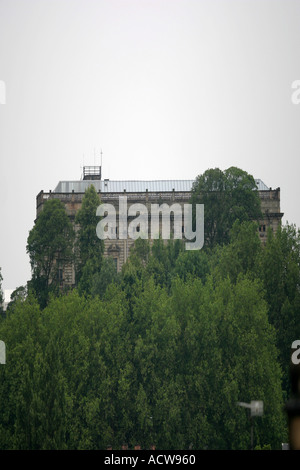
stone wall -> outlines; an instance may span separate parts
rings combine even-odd
[[[147,206],[149,215],[151,204],[157,203],[159,204],[166,203],[170,206],[174,203],[178,203],[182,206],[190,201],[190,192],[175,192],[174,190],[170,192],[157,192],[131,193],[99,193],[100,198],[103,203],[110,203],[116,208],[117,218],[118,221],[119,196],[127,196],[127,206],[137,203],[141,203]],[[263,217],[259,224],[259,234],[263,244],[265,243],[269,226],[275,233],[280,223],[283,215],[280,211],[280,188],[273,190],[258,191],[261,202]],[[75,215],[81,206],[84,193],[55,193],[53,192],[45,193],[41,190],[36,199],[36,214],[38,218],[44,203],[49,198],[58,198],[65,205],[66,211],[72,222],[75,224]],[[116,264],[117,271],[121,271],[123,265],[129,256],[130,250],[134,243],[132,239],[121,240],[117,238],[115,239],[106,239],[104,242],[105,247],[104,256],[111,256]],[[75,274],[73,266],[69,266],[64,269],[62,285],[74,285],[75,281]]]

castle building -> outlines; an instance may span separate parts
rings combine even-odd
[[[43,208],[44,202],[50,198],[58,198],[64,205],[67,213],[74,224],[77,211],[80,209],[85,192],[89,185],[93,185],[100,197],[102,203],[107,203],[114,206],[118,217],[120,196],[126,196],[128,208],[133,204],[144,204],[148,209],[153,204],[161,204],[165,203],[171,206],[175,203],[179,203],[181,207],[190,202],[191,191],[194,180],[119,181],[114,181],[107,179],[101,180],[101,166],[85,166],[83,170],[82,180],[70,181],[60,181],[54,190],[47,193],[42,191],[36,196],[36,216],[38,217]],[[259,224],[259,234],[263,244],[266,240],[268,226],[275,232],[280,224],[283,214],[280,210],[280,187],[274,190],[266,186],[260,179],[255,179],[261,203],[263,217]],[[104,240],[104,256],[111,256],[115,261],[117,271],[121,271],[123,265],[127,259],[134,241],[129,237],[122,239],[118,237],[118,225],[116,231],[116,236]],[[61,277],[64,284],[75,285],[75,274],[73,266],[64,267],[64,272]]]

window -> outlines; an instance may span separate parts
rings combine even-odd
[[[58,268],[58,270],[57,274],[58,280],[60,283],[60,285],[63,281],[63,270],[62,268]]]

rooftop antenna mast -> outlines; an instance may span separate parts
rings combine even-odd
[[[80,169],[82,170],[81,179],[83,178],[83,174],[84,164],[84,152],[82,157],[83,159],[82,167],[81,165]]]

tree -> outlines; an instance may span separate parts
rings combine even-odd
[[[230,239],[227,245],[219,246],[221,245],[216,246],[212,252],[211,259],[211,268],[215,275],[219,275],[222,279],[228,277],[234,282],[236,282],[239,275],[244,274],[242,275],[248,274],[253,279],[260,279],[261,275],[260,268],[260,261],[263,248],[259,236],[256,223],[251,221],[245,221],[241,223],[237,220],[234,223],[229,235]]]
[[[260,200],[256,184],[253,176],[247,173],[247,172],[235,167],[231,167],[224,171],[225,179],[225,186],[226,196],[228,199],[228,209],[229,227],[232,227],[235,221],[239,220],[240,222],[252,220],[258,221],[258,219],[262,216]]]
[[[138,441],[147,447],[153,442],[161,449],[186,449],[192,442],[195,449],[240,449],[250,447],[250,428],[246,413],[236,406],[236,402],[263,399],[265,406],[264,416],[256,422],[254,431],[255,445],[276,448],[286,439],[282,409],[281,376],[275,343],[275,329],[268,323],[267,309],[261,282],[240,276],[235,283],[226,278],[208,276],[205,284],[200,278],[174,279],[170,290],[156,284],[152,277],[139,282],[135,276],[130,299],[120,285],[110,283],[103,298],[80,296],[75,288],[65,296],[52,296],[43,311],[30,293],[24,301],[17,301],[14,308],[0,324],[0,337],[7,345],[7,367],[0,368],[0,449],[105,449],[109,441],[117,449],[125,439],[131,446]],[[127,275],[131,275],[132,263],[127,265]]]
[[[10,301],[8,304],[7,308],[7,312],[13,309],[17,302],[19,301],[23,301],[26,299],[27,295],[27,287],[25,286],[19,286],[19,287],[15,289],[12,293],[10,297]]]
[[[185,430],[185,439],[195,444],[196,448],[223,449],[238,449],[249,448],[250,440],[250,428],[248,418],[236,405],[237,401],[263,400],[265,404],[264,416],[255,426],[255,442],[260,445],[271,444],[273,449],[278,447],[286,437],[285,418],[282,410],[283,400],[281,388],[281,371],[277,358],[275,329],[269,323],[267,315],[267,305],[263,297],[264,293],[260,282],[241,277],[233,284],[228,278],[216,280],[210,275],[204,285],[198,278],[188,281],[176,280],[173,287],[170,310],[180,324],[180,332],[176,339],[176,375],[180,385],[183,415],[181,428]]]
[[[49,292],[57,292],[59,287],[61,274],[66,266],[73,260],[73,251],[74,231],[63,204],[57,199],[48,199],[45,203],[43,208],[28,236],[26,249],[29,254],[32,271],[32,278],[29,284],[29,289],[33,289],[36,293],[42,306],[47,304]]]
[[[249,448],[250,440],[250,430],[247,418],[236,405],[237,401],[263,400],[264,404],[264,416],[255,423],[254,434],[255,442],[259,445],[271,445],[273,449],[279,449],[281,444],[286,438],[286,422],[282,407],[284,402],[281,386],[282,372],[278,359],[278,350],[276,346],[276,331],[269,321],[268,316],[268,307],[264,298],[264,291],[260,280],[251,280],[246,277],[240,276],[235,284],[226,279],[220,282],[216,289],[215,306],[215,311],[219,317],[218,337],[222,344],[222,364],[224,371],[224,389],[228,392],[232,386],[232,395],[225,398],[231,403],[226,412],[226,422],[224,428],[223,437],[226,441],[226,447],[232,445],[233,448]],[[233,417],[237,419],[235,424]]]
[[[7,366],[0,368],[0,449],[105,449],[110,442],[116,450],[124,440],[131,446],[138,441],[147,449],[153,441],[159,449],[187,449],[192,443],[194,449],[249,449],[251,430],[247,411],[237,406],[238,401],[264,400],[264,415],[254,422],[254,444],[256,448],[278,448],[286,439],[287,428],[283,411],[282,370],[288,366],[291,341],[299,337],[300,287],[300,232],[290,226],[280,229],[276,235],[269,232],[266,248],[262,247],[255,223],[249,220],[241,221],[243,214],[228,227],[228,242],[198,251],[183,251],[181,241],[155,240],[150,254],[148,242],[138,242],[123,267],[121,274],[117,274],[112,260],[104,258],[93,237],[98,220],[91,221],[96,205],[95,191],[91,190],[87,206],[78,219],[77,259],[81,270],[79,286],[64,296],[51,296],[43,310],[30,290],[16,289],[12,303],[0,325],[0,337],[7,345]],[[233,193],[238,182],[235,172],[231,172]]]
[[[5,341],[8,367],[0,367],[0,414],[1,418],[0,431],[0,449],[30,449],[35,448],[35,432],[37,420],[32,405],[33,395],[41,393],[34,381],[34,374],[36,358],[41,353],[41,343],[43,335],[41,329],[41,312],[37,301],[30,295],[25,302],[18,302],[12,312],[8,312],[4,321],[0,323],[0,338]]]
[[[284,389],[288,394],[289,388],[289,376],[288,365],[290,361],[291,345],[294,340],[300,338],[300,230],[293,225],[286,224],[286,226],[278,228],[276,234],[269,230],[266,245],[262,253],[260,268],[261,275],[264,284],[268,306],[268,313],[270,321],[276,330],[277,344],[279,351],[280,362],[284,371],[283,384]]]
[[[1,266],[0,269],[0,319],[4,312],[4,296],[2,288],[2,284],[3,278],[1,272]]]
[[[169,289],[171,285],[172,278],[175,272],[175,268],[178,257],[184,252],[184,245],[181,239],[177,239],[175,240],[172,238],[166,241],[160,238],[153,241],[151,248],[151,255],[149,256],[145,271],[146,277],[152,276],[158,285],[166,287]]]
[[[234,223],[237,219],[241,222],[247,220],[258,220],[261,216],[260,201],[254,178],[246,172],[236,167],[231,167],[223,172],[220,168],[209,169],[197,177],[193,185],[191,200],[193,204],[204,204],[204,228],[205,244],[210,247],[219,244],[228,243],[229,239],[229,232]]]
[[[93,278],[95,274],[100,272],[101,268],[102,258],[104,250],[104,242],[97,237],[96,231],[96,227],[99,220],[96,214],[96,211],[101,202],[100,198],[96,191],[94,185],[90,185],[86,190],[82,201],[82,205],[76,215],[75,222],[78,226],[76,237],[75,249],[76,257],[76,281],[79,291],[87,294],[91,293]]]
[[[150,255],[150,246],[149,241],[141,238],[137,238],[134,243],[134,245],[130,251],[130,256],[135,255],[139,257],[143,262],[145,264],[147,263]]]
[[[186,281],[190,277],[194,278],[196,277],[201,278],[204,282],[206,278],[210,271],[210,255],[207,250],[194,250],[190,251],[184,251],[180,253],[176,261],[174,268],[174,275],[178,275],[182,279]]]
[[[120,283],[120,274],[116,272],[116,267],[112,258],[103,258],[101,265],[100,271],[94,275],[91,288],[91,292],[92,296],[98,295],[101,297],[103,297],[108,287],[112,283]]]

